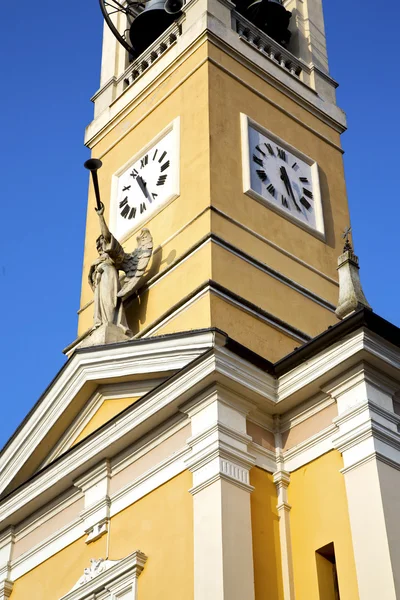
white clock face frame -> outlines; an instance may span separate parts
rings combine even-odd
[[[243,166],[244,192],[254,198],[268,205],[272,209],[318,237],[324,237],[324,226],[318,169],[317,163],[244,115],[242,116]]]
[[[179,118],[173,122],[127,162],[113,177],[110,212],[110,229],[117,239],[121,241],[127,238],[130,234],[156,214],[171,201],[179,196]]]

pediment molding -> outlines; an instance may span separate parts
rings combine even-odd
[[[77,416],[67,430],[42,464],[38,471],[45,467],[55,460],[71,447],[72,447],[81,434],[83,430],[101,407],[106,400],[117,400],[128,396],[135,397],[140,397],[145,395],[158,385],[163,382],[165,378],[159,379],[147,379],[143,381],[135,381],[131,382],[103,385],[94,393],[82,410]]]
[[[272,414],[284,413],[296,406],[300,405],[332,377],[332,369],[344,371],[360,360],[360,353],[379,361],[382,369],[388,368],[392,370],[400,365],[400,352],[370,332],[357,330],[350,335],[277,378],[251,362],[227,346],[227,337],[217,332],[210,332],[190,335],[183,337],[179,348],[170,349],[170,353],[162,350],[154,340],[149,344],[142,344],[146,351],[145,362],[150,360],[150,347],[153,363],[168,362],[186,361],[192,355],[196,358],[129,408],[74,447],[2,501],[0,508],[0,523],[2,528],[31,514],[38,506],[50,501],[73,485],[75,480],[102,460],[115,456],[170,418],[177,415],[181,407],[195,398],[215,384],[222,386],[236,397],[245,397],[249,407],[249,418],[255,416],[261,424],[265,415],[266,423],[270,423]],[[129,345],[122,344],[123,348],[108,349],[107,361],[103,349],[82,353],[86,366],[91,356],[90,369],[93,376],[95,365],[101,364],[100,373],[106,378],[120,366],[119,361],[115,366],[115,356],[124,353],[131,367],[124,372],[131,372],[143,367],[137,348],[133,354]],[[19,466],[19,456],[18,451],[8,467],[17,470]],[[71,402],[69,395],[63,402]]]
[[[98,386],[104,382],[128,377],[134,380],[147,375],[151,378],[170,376],[184,367],[213,346],[216,333],[211,329],[183,335],[173,335],[130,342],[125,344],[87,349],[76,352],[61,370],[20,427],[5,447],[0,456],[0,494],[11,491],[10,487],[16,476],[27,462],[32,459],[33,454],[65,412],[78,396],[82,405],[92,396]]]
[[[147,556],[139,550],[137,550],[122,560],[115,561],[104,559],[92,559],[89,567],[85,569],[84,573],[71,590],[65,595],[58,600],[113,600],[117,598],[122,594],[128,594],[130,599],[135,600],[137,596],[137,580],[143,570],[147,560]]]

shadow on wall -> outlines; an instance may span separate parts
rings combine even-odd
[[[176,250],[171,250],[167,257],[163,258],[163,249],[159,246],[154,250],[149,269],[144,276],[143,285],[139,292],[128,304],[126,308],[129,327],[135,336],[140,331],[141,327],[147,321],[147,308],[149,291],[148,286],[149,282],[153,283],[154,278],[158,275],[161,275],[166,269],[168,267],[174,263],[176,256]]]

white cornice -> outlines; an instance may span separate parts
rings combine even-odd
[[[333,442],[332,444],[333,437],[337,432],[337,428],[335,425],[331,425],[308,439],[283,453],[284,467],[285,470],[291,472],[312,461],[324,454],[334,449]]]
[[[102,381],[129,376],[131,378],[148,376],[152,378],[180,370],[205,351],[213,346],[215,336],[214,332],[198,332],[181,337],[173,336],[131,344],[121,344],[74,354],[37,404],[19,430],[4,449],[0,458],[0,491],[4,490],[15,476],[17,470],[22,467],[69,405],[86,386],[88,398]]]
[[[16,511],[20,511],[20,519],[34,510],[37,500],[42,504],[69,487],[77,477],[100,460],[116,454],[159,424],[161,413],[164,420],[176,413],[178,407],[209,386],[212,380],[220,379],[222,384],[237,394],[247,397],[250,402],[257,403],[264,407],[273,406],[274,400],[268,392],[273,390],[273,378],[252,365],[223,348],[214,348],[214,353],[205,354],[188,369],[181,370],[176,376],[148,394],[144,402],[138,402],[120,416],[115,417],[111,423],[105,425],[94,435],[90,436],[71,449],[25,485],[3,500],[0,507],[0,526],[8,520]],[[100,372],[96,377],[108,378],[115,368],[113,349],[108,349],[108,361],[104,361],[104,350],[99,351],[103,358]],[[143,353],[139,356],[138,348],[136,347],[135,358],[130,357],[128,364],[132,370],[132,361],[136,372],[142,368],[140,358],[145,358]],[[88,356],[92,356],[90,374],[94,378],[97,351],[78,355],[88,361]],[[148,344],[153,347],[154,359],[168,364],[166,357],[156,351],[157,343]],[[211,344],[217,334],[208,334],[203,341]],[[64,406],[69,404],[74,395],[70,398],[63,398]],[[18,455],[15,455],[12,465],[18,464]],[[81,374],[81,386],[84,382],[84,374]],[[30,509],[27,504],[34,503]],[[71,388],[66,385],[69,393]],[[125,353],[129,347],[124,347]],[[127,369],[126,374],[132,371]],[[201,349],[206,349],[206,344]]]
[[[19,522],[68,490],[76,479],[105,459],[111,459],[111,466],[120,464],[131,460],[127,448],[135,448],[138,453],[142,444],[152,444],[151,438],[155,431],[160,435],[165,435],[158,428],[172,419],[167,427],[180,428],[187,422],[179,411],[206,399],[213,386],[219,385],[220,403],[235,404],[236,410],[259,422],[263,414],[270,424],[272,415],[298,404],[307,408],[307,403],[321,386],[329,386],[342,372],[342,379],[362,358],[375,359],[374,373],[379,363],[384,373],[387,365],[391,367],[390,377],[380,374],[378,379],[386,391],[393,388],[394,368],[399,362],[399,350],[369,332],[357,331],[281,377],[278,382],[274,377],[225,347],[225,336],[215,332],[189,333],[182,338],[171,337],[79,353],[70,361],[55,384],[56,390],[51,387],[36,409],[48,427],[57,413],[61,414],[86,382],[110,379],[117,375],[144,374],[149,367],[151,377],[160,370],[159,363],[173,371],[179,363],[184,366],[177,373],[89,437],[71,449],[6,498],[0,504],[0,528]],[[285,468],[290,471],[332,449],[332,437],[337,433],[338,423],[284,453]],[[398,452],[395,430],[389,433],[381,428],[375,430],[380,443]],[[273,465],[273,455],[255,446],[258,465],[265,464],[269,471]],[[375,412],[377,421],[385,419],[396,430],[398,419],[394,416],[388,421],[384,408],[370,406]],[[38,415],[34,412],[25,425],[35,439],[40,438],[37,428]],[[9,469],[19,470],[19,456],[28,456],[28,451],[17,446],[14,460],[6,463]],[[376,383],[378,377],[368,369],[369,380]],[[385,452],[379,448],[379,452],[394,460],[392,451]],[[20,444],[22,428],[16,438]],[[64,394],[58,389],[64,383]],[[28,450],[34,441],[28,439]],[[197,358],[187,365],[188,358]],[[309,416],[315,408],[310,406]],[[327,405],[322,401],[318,408]],[[306,416],[297,413],[300,419]],[[178,469],[183,468],[183,459]]]
[[[302,396],[304,400],[312,394],[318,393],[322,387],[326,393],[326,387],[334,378],[347,369],[351,368],[365,358],[374,366],[384,370],[381,376],[395,378],[400,368],[400,350],[383,339],[367,330],[360,329],[335,343],[282,376],[278,379],[278,392],[279,404],[285,405],[289,408],[287,400],[292,396],[296,395],[297,399],[296,405]],[[314,382],[319,385],[312,387]]]

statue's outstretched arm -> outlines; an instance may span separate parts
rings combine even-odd
[[[111,241],[111,234],[105,221],[104,216],[104,205],[102,204],[100,209],[95,208],[95,210],[99,217],[100,223],[101,232],[107,244]]]

